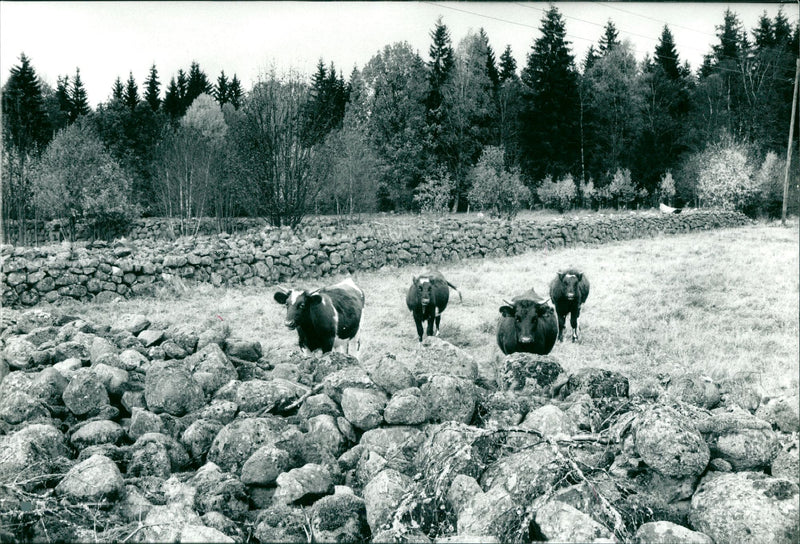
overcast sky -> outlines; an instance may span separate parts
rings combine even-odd
[[[273,64],[280,72],[292,68],[311,74],[320,58],[349,74],[354,66],[362,68],[376,52],[392,42],[407,41],[427,61],[431,30],[440,15],[449,29],[454,47],[469,31],[484,28],[498,58],[509,43],[521,70],[548,5],[544,2],[102,2],[0,2],[0,71],[4,85],[11,67],[19,62],[20,53],[26,53],[41,78],[54,87],[58,75],[73,75],[78,67],[92,106],[107,100],[117,75],[125,81],[131,71],[141,90],[151,64],[156,63],[163,90],[180,67],[186,71],[195,59],[213,82],[223,69],[229,77],[236,73],[246,89]],[[589,45],[597,42],[608,19],[613,20],[621,39],[629,38],[639,59],[652,54],[665,23],[673,33],[680,59],[696,69],[717,39],[715,26],[722,23],[725,9],[730,6],[750,32],[764,10],[772,19],[782,3],[558,2],[577,63],[581,62]],[[798,20],[797,2],[783,2],[783,12],[793,24]]]

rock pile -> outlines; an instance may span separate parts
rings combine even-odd
[[[0,540],[37,540],[157,542],[332,542],[347,541],[528,542],[538,540],[566,542],[796,542],[798,535],[798,452],[790,436],[799,429],[796,399],[763,399],[749,410],[742,389],[686,377],[643,397],[629,395],[628,379],[618,373],[592,368],[568,375],[554,358],[517,353],[500,360],[500,384],[477,383],[474,359],[439,338],[427,338],[417,354],[376,354],[363,361],[337,352],[315,357],[264,350],[257,341],[227,337],[224,330],[196,331],[181,327],[159,328],[142,315],[122,315],[106,326],[39,310],[7,313],[0,336]]]
[[[201,236],[170,241],[146,239],[111,244],[101,241],[64,246],[29,248],[6,246],[0,248],[3,306],[31,306],[41,301],[56,302],[64,297],[81,300],[111,301],[118,297],[152,294],[159,285],[181,286],[185,280],[222,284],[264,285],[304,277],[318,278],[328,275],[422,262],[439,263],[468,258],[514,255],[536,249],[595,243],[744,225],[751,221],[740,213],[710,210],[703,210],[679,215],[636,213],[609,216],[597,215],[544,222],[519,220],[510,222],[498,220],[471,221],[455,218],[432,219],[416,218],[409,225],[384,225],[373,223],[340,228],[313,225],[296,233],[286,229],[253,230],[235,235]]]

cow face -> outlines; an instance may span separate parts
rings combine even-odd
[[[275,292],[274,297],[275,301],[286,306],[287,312],[285,321],[285,325],[290,329],[295,329],[310,305],[322,299],[318,293],[310,294],[306,291],[293,290],[288,292],[280,291]]]
[[[567,299],[571,301],[577,299],[579,296],[578,286],[582,278],[582,274],[573,274],[561,273],[558,275],[563,286],[563,292]]]
[[[417,295],[423,307],[430,305],[434,301],[433,283],[427,278],[414,277],[414,281],[417,291]]]
[[[512,303],[506,303],[506,305],[500,307],[501,314],[505,317],[513,318],[516,332],[516,338],[518,343],[527,344],[534,342],[536,333],[540,318],[543,318],[552,313],[552,308],[545,303],[538,303],[528,300],[523,300]]]

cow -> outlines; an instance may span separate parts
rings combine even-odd
[[[555,306],[558,317],[558,338],[559,342],[563,341],[563,335],[567,313],[570,315],[570,322],[572,329],[572,342],[579,341],[579,330],[578,319],[580,315],[581,306],[587,299],[590,289],[589,281],[586,275],[573,267],[563,272],[558,272],[556,277],[552,281],[550,285],[550,298]]]
[[[500,316],[497,327],[497,342],[502,352],[506,355],[517,352],[524,352],[545,355],[551,351],[555,343],[558,330],[557,323],[553,307],[532,289],[522,295],[514,297],[511,302],[504,300],[504,305],[500,307]]]
[[[423,321],[427,321],[427,336],[434,336],[434,325],[436,336],[439,333],[441,314],[445,309],[449,300],[449,288],[453,288],[459,295],[459,299],[462,300],[460,291],[437,270],[431,269],[420,275],[412,277],[412,283],[407,293],[406,300],[407,307],[412,313],[420,343],[423,338]]]
[[[343,344],[349,353],[349,341],[354,339],[359,330],[360,322],[365,301],[364,292],[348,277],[339,283],[312,291],[300,290],[286,291],[282,289],[274,293],[275,302],[286,305],[286,316],[285,325],[290,329],[297,329],[300,347],[313,352],[320,348],[324,354]]]

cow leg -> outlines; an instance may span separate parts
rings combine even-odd
[[[434,322],[435,318],[432,317],[427,319],[427,332],[426,330],[428,337],[433,336],[434,332]]]
[[[423,335],[422,319],[420,316],[414,315],[414,319],[420,343],[421,341],[422,343]]]
[[[566,318],[566,314],[557,311],[558,317],[558,341],[561,342],[563,341],[563,334],[565,326]]]
[[[572,328],[572,341],[574,342],[578,341],[579,337],[579,330],[578,321],[580,313],[580,307],[576,307],[571,313],[570,323]]]
[[[441,315],[437,315],[435,318],[435,325],[436,333],[437,337],[439,335],[440,327]]]

